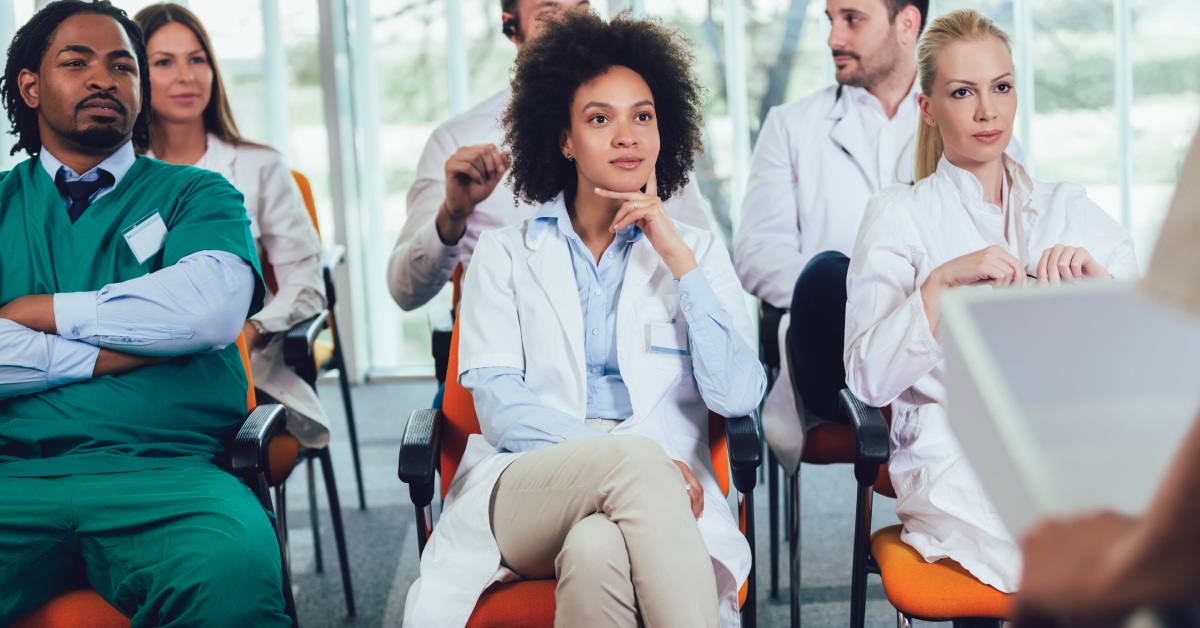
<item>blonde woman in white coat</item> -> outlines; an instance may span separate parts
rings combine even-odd
[[[678,36],[657,23],[620,16],[609,23],[591,13],[569,13],[521,51],[514,76],[512,101],[505,117],[514,190],[540,210],[532,220],[482,234],[465,281],[460,313],[459,381],[471,391],[483,434],[471,436],[406,604],[406,626],[464,626],[480,594],[494,581],[556,578],[556,626],[735,626],[739,624],[737,592],[750,570],[751,553],[717,485],[708,448],[707,419],[709,409],[731,417],[750,413],[762,398],[766,380],[751,343],[752,325],[728,253],[717,235],[670,220],[662,202],[683,187],[699,144],[699,86]]]
[[[930,561],[951,557],[981,581],[1007,593],[1017,590],[1021,566],[1019,549],[995,511],[946,422],[945,356],[936,336],[940,294],[962,286],[1020,287],[1030,285],[1136,278],[1137,270],[1131,239],[1077,184],[1038,182],[1003,152],[1010,140],[1017,103],[1009,40],[990,20],[972,11],[955,11],[932,22],[918,46],[922,120],[918,136],[916,186],[890,188],[872,198],[858,236],[849,271],[845,361],[848,388],[866,404],[893,406],[891,478],[897,493],[897,512],[904,527],[902,539]]]
[[[327,419],[314,390],[283,363],[282,332],[326,308],[320,257],[321,246],[300,192],[280,154],[271,148],[243,140],[238,133],[212,52],[209,37],[195,15],[180,5],[165,3],[148,6],[135,16],[146,37],[154,108],[149,156],[171,163],[188,164],[223,174],[244,196],[252,233],[265,270],[269,264],[278,286],[261,311],[246,322],[242,330],[250,353],[255,386],[288,409],[288,431],[305,446],[320,447],[328,443]]]

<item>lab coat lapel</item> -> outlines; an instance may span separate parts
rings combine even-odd
[[[660,257],[644,234],[633,246],[623,282],[621,301],[618,306],[618,334],[628,334],[623,338],[619,338],[621,345],[626,347],[626,354],[631,357],[643,355],[646,349],[630,339],[642,338],[640,334],[633,333],[639,323],[636,311],[636,302],[654,291],[645,289],[658,270],[666,271]],[[665,373],[646,367],[644,360],[629,359],[620,361],[622,373],[629,387],[634,414],[627,422],[629,426],[637,425],[653,412],[667,394],[678,384],[679,376],[675,376],[670,382],[662,382]]]
[[[878,173],[872,171],[876,169],[865,167],[872,162],[869,158],[869,145],[859,116],[850,103],[851,96],[839,88],[839,94],[829,114],[829,118],[833,121],[833,126],[830,132],[830,136],[835,145],[841,148],[855,163],[870,185],[872,190],[879,190]]]
[[[578,294],[575,289],[576,281],[573,273],[568,244],[557,229],[546,228],[540,236],[529,242],[534,249],[528,259],[528,264],[539,285],[546,294],[564,334],[572,355],[572,364],[578,378],[582,378],[583,352],[582,342],[583,330],[583,316]]]

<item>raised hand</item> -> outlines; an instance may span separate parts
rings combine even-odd
[[[460,147],[445,163],[445,200],[438,212],[437,221],[439,235],[446,244],[455,244],[465,231],[467,218],[473,213],[476,205],[490,196],[502,179],[510,164],[508,152],[500,152],[494,144]]]
[[[610,228],[614,233],[631,225],[636,225],[643,233],[677,280],[698,266],[694,254],[679,236],[666,212],[661,199],[657,196],[656,176],[652,171],[644,192],[617,192],[596,188],[595,192],[598,196],[623,201]]]

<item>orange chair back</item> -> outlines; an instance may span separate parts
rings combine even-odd
[[[462,316],[456,318],[452,335],[442,409],[444,419],[441,437],[440,467],[442,496],[445,497],[466,447],[467,437],[481,432],[470,392],[459,383],[457,367],[460,335],[459,325]]]
[[[249,353],[245,340],[244,335],[239,334],[236,342],[247,379],[247,415],[256,408],[256,400],[255,391]]]
[[[451,280],[452,284],[452,295],[451,312],[457,312],[459,304],[461,300],[462,290],[462,284],[464,273],[464,267],[460,261],[456,266],[452,274]]]
[[[301,193],[304,203],[312,224],[319,237],[320,235],[319,221],[316,214],[315,201],[311,185],[307,177],[301,173],[293,170],[291,173]]]

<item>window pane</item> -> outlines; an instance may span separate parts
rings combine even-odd
[[[1131,0],[1132,18],[1130,40],[1133,74],[1133,99],[1130,118],[1133,185],[1131,192],[1132,231],[1139,260],[1145,268],[1180,171],[1182,159],[1191,140],[1200,112],[1200,41],[1194,35],[1195,25],[1200,22],[1200,5],[1193,0]]]
[[[366,298],[371,339],[370,369],[397,372],[432,372],[432,362],[426,308],[450,309],[449,289],[419,310],[404,313],[391,298],[386,288],[386,264],[406,218],[406,195],[413,182],[421,152],[434,128],[449,117],[449,94],[446,75],[446,37],[445,6],[443,0],[370,0],[374,26],[370,42],[355,41],[353,45],[372,45],[376,63],[381,129],[364,129],[360,132],[379,132],[380,164],[363,164],[385,180],[385,199],[380,207],[365,208],[369,229],[363,230],[366,248]],[[463,16],[469,15],[476,6],[464,1]],[[471,93],[473,103],[485,94]],[[497,31],[493,37],[505,43]]]

